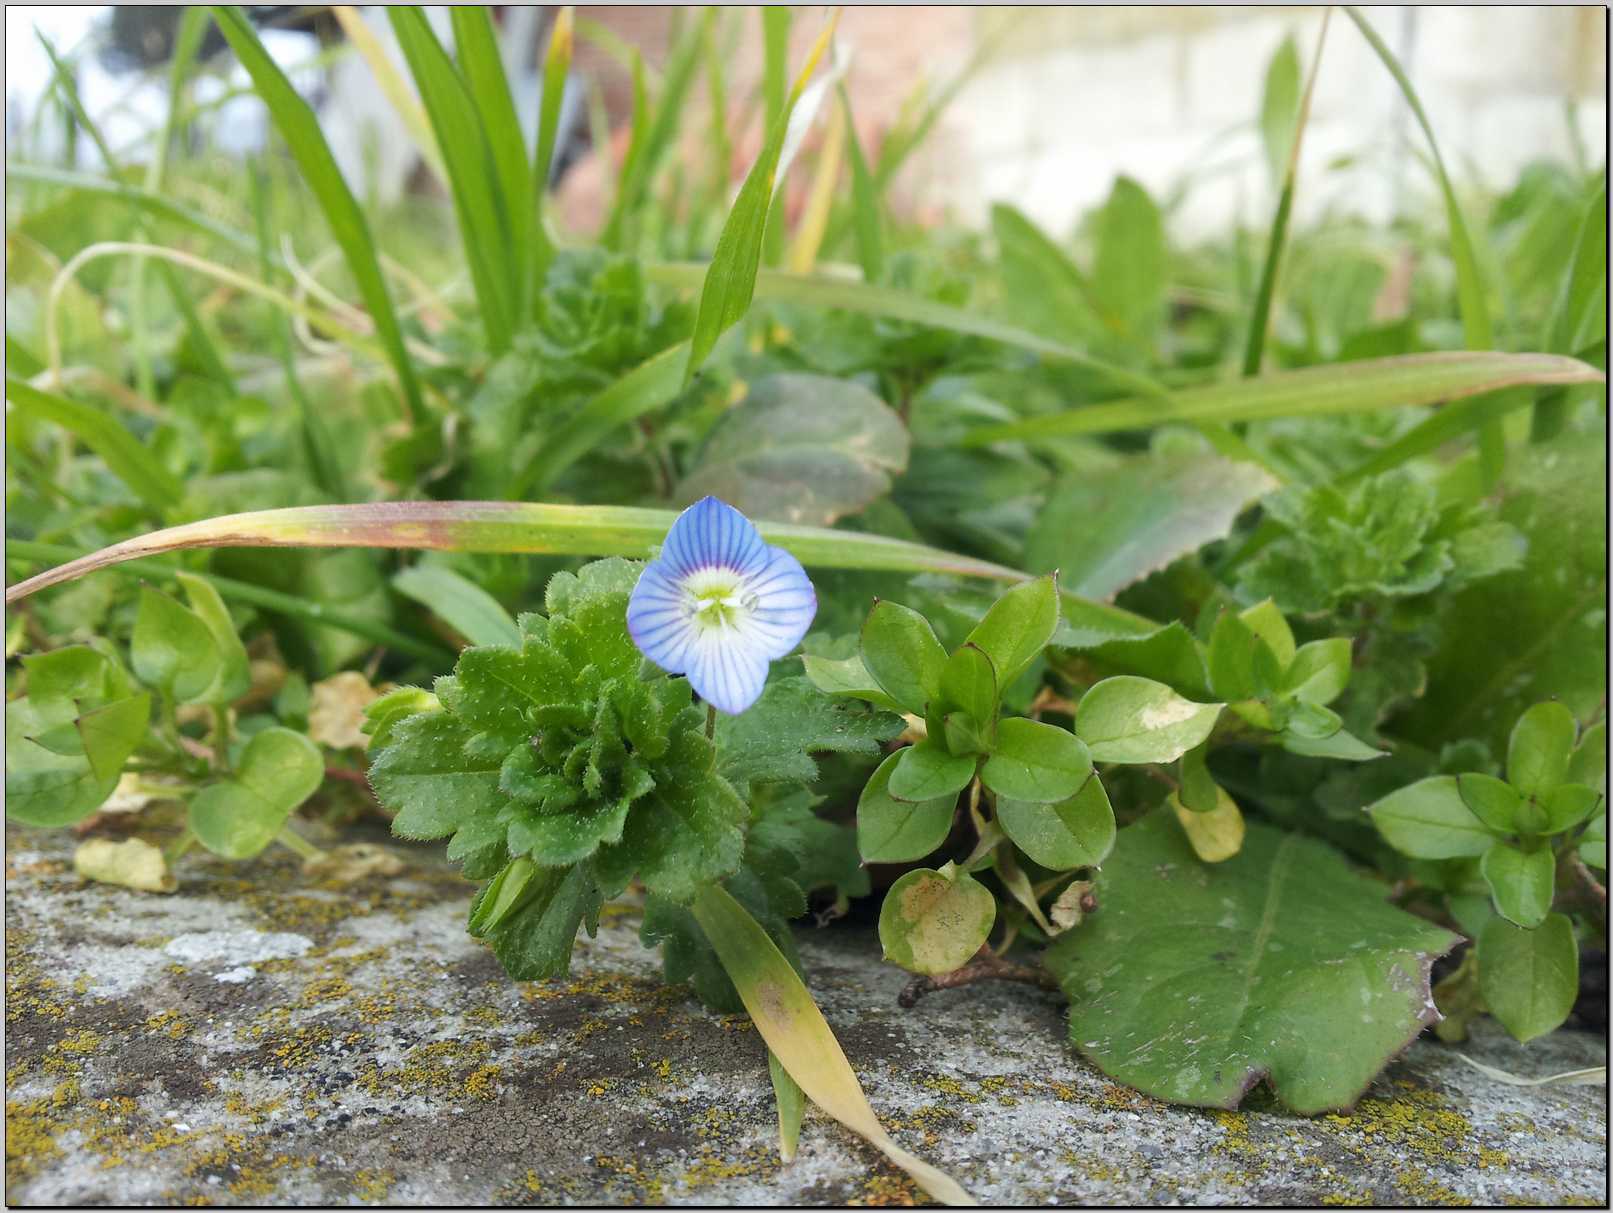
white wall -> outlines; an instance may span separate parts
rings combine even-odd
[[[1005,37],[1006,49],[959,97],[946,122],[948,172],[931,163],[922,188],[965,222],[981,222],[994,200],[1011,200],[1052,232],[1065,233],[1080,214],[1103,199],[1116,174],[1130,174],[1158,195],[1178,183],[1186,171],[1226,163],[1234,169],[1201,182],[1176,220],[1177,234],[1187,238],[1217,234],[1236,215],[1261,224],[1272,203],[1256,125],[1267,64],[1284,37],[1292,32],[1307,70],[1322,21],[1320,8],[1228,9],[1063,9],[1026,12]],[[1502,187],[1530,160],[1573,156],[1566,100],[1575,99],[1580,138],[1592,165],[1605,160],[1606,104],[1605,11],[1600,8],[1368,8],[1368,18],[1409,70],[1454,176]],[[1425,146],[1396,85],[1348,17],[1335,9],[1324,49],[1301,167],[1295,217],[1302,221],[1330,209],[1355,211],[1379,221],[1394,211],[1400,190],[1418,198],[1433,189],[1418,160]],[[984,36],[1008,15],[979,13]],[[1331,172],[1327,166],[1344,155],[1358,158],[1354,168]]]

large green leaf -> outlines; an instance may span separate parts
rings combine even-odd
[[[1069,473],[1053,492],[1026,539],[1026,564],[1034,571],[1058,570],[1064,587],[1083,596],[1107,599],[1134,582],[1211,541],[1225,537],[1237,516],[1254,500],[1279,487],[1274,478],[1256,464],[1235,462],[1204,451],[1140,455],[1098,472]]]
[[[1388,1060],[1402,1050],[1435,1016],[1428,983],[1431,962],[1460,942],[1457,936],[1386,904],[1384,886],[1354,871],[1338,853],[1319,841],[1251,822],[1241,852],[1214,867],[1199,863],[1169,810],[1160,810],[1125,830],[1098,875],[1095,892],[1102,910],[1057,941],[1046,958],[1071,1000],[1071,1039],[1101,1071],[1158,1098],[1200,1106],[1235,1107],[1254,1083],[1265,1077],[1285,1106],[1304,1114],[1350,1106]]]
[[[1007,440],[1031,440],[1149,428],[1168,423],[1204,423],[1263,420],[1291,416],[1327,416],[1456,400],[1513,386],[1598,382],[1602,373],[1582,361],[1557,355],[1483,352],[1408,355],[1310,367],[1177,391],[1168,399],[1131,399],[1091,405],[1017,422],[980,427],[964,435],[963,446],[980,446]]]
[[[1513,723],[1531,704],[1555,698],[1583,721],[1595,712],[1606,694],[1606,432],[1599,430],[1586,433],[1568,432],[1518,453],[1504,478],[1500,518],[1516,527],[1529,541],[1523,567],[1486,578],[1455,594],[1442,633],[1442,648],[1428,662],[1428,694],[1394,725],[1394,731],[1431,746],[1468,737],[1484,738],[1496,754],[1504,752]]]
[[[888,492],[893,477],[906,469],[909,450],[908,432],[896,413],[866,388],[850,381],[809,374],[775,374],[754,382],[744,400],[726,413],[710,433],[679,494],[686,501],[713,494],[752,517],[824,525],[862,509]]]

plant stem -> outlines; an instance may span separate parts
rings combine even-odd
[[[169,847],[165,853],[165,859],[171,868],[191,847],[197,840],[196,836],[187,825],[182,832]]]
[[[1032,985],[1055,992],[1059,988],[1056,979],[1049,971],[1039,966],[1025,965],[1003,960],[984,947],[975,958],[961,968],[948,973],[914,977],[898,996],[898,1005],[909,1010],[926,994],[939,990],[955,988],[986,980],[1002,980]]]
[[[327,853],[299,834],[288,823],[275,838],[297,854],[307,862],[314,862],[327,858]]]
[[[716,720],[716,710],[713,705],[707,704],[707,717],[705,731],[705,736],[709,739],[713,739],[714,735]]]
[[[228,772],[230,768],[228,749],[230,737],[230,724],[229,709],[227,705],[220,704],[212,706],[213,726],[213,762],[215,769],[221,773]]]

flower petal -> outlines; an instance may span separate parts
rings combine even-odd
[[[753,633],[769,660],[785,656],[799,644],[815,618],[817,602],[814,588],[803,567],[789,552],[777,547],[768,547],[766,564],[746,581],[745,592],[755,595],[756,602],[745,623],[746,633]]]
[[[689,684],[704,700],[726,714],[736,715],[746,710],[761,696],[768,673],[768,660],[761,648],[747,637],[730,630],[722,631],[708,630],[697,634],[689,656],[687,674]]]
[[[661,558],[669,563],[675,574],[682,575],[701,568],[724,567],[745,575],[759,570],[766,564],[768,549],[755,528],[741,512],[717,498],[708,496],[681,512],[669,531],[661,551]]]
[[[627,626],[635,645],[655,664],[672,673],[683,673],[687,667],[690,649],[696,640],[697,626],[680,585],[664,560],[657,560],[646,566],[634,588],[627,607]]]

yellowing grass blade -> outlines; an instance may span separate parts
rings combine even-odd
[[[758,922],[726,890],[714,885],[702,892],[691,909],[717,954],[769,1049],[812,1102],[880,1150],[936,1200],[949,1206],[972,1206],[977,1203],[954,1179],[899,1147],[880,1124],[836,1038],[799,976]]]
[[[676,511],[627,507],[495,502],[400,502],[287,508],[227,515],[136,536],[38,575],[7,589],[7,604],[47,587],[123,561],[181,549],[203,547],[367,547],[572,555],[645,557],[665,536],[676,516]],[[784,547],[809,567],[943,573],[1010,581],[1023,580],[1024,574],[996,564],[889,537],[762,521],[758,529],[770,542]],[[1128,611],[1092,605],[1124,628],[1139,623]]]

